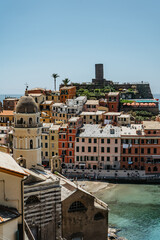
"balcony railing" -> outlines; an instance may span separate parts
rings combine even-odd
[[[15,124],[15,128],[33,128],[42,127],[42,123],[34,124],[26,124],[22,123],[24,124]]]

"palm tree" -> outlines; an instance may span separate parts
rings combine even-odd
[[[68,78],[66,78],[61,82],[63,82],[66,87],[70,81]]]
[[[53,73],[52,76],[54,79],[54,89],[56,92],[56,79],[60,76],[57,74]]]

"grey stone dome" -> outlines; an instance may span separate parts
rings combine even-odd
[[[34,100],[31,96],[22,96],[18,102],[17,106],[16,107],[16,113],[37,113],[39,111],[38,106]]]

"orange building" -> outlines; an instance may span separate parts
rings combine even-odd
[[[119,92],[110,92],[106,95],[109,111],[110,112],[118,112],[119,110],[119,102],[120,96]]]
[[[9,126],[7,125],[11,126],[14,121],[14,118],[13,111],[3,110],[5,111],[0,112],[0,126]]]
[[[76,97],[76,87],[74,86],[65,86],[61,88],[60,89],[60,102],[65,103],[66,101],[66,99],[74,99],[72,98]]]

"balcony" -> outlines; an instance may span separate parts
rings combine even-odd
[[[22,123],[24,124],[15,124],[14,127],[17,128],[33,128],[42,127],[42,123],[34,124],[26,124]]]

